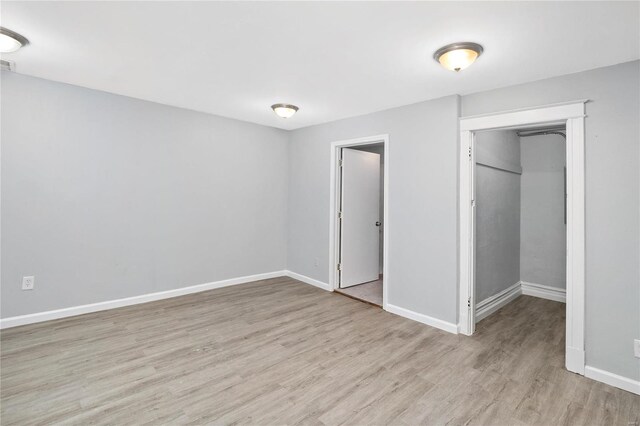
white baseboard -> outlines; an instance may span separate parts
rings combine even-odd
[[[502,307],[506,305],[522,294],[555,301],[566,303],[566,290],[554,287],[522,281],[519,282],[500,292],[483,300],[476,304],[475,318],[477,322],[485,318]]]
[[[122,307],[150,302],[219,288],[277,277],[286,276],[288,272],[283,270],[235,278],[163,291],[125,298],[77,306],[54,310],[31,314],[0,319],[0,329],[2,329],[41,322]]]
[[[385,310],[389,312],[415,321],[438,328],[451,333],[457,334],[457,325],[443,321],[438,319],[387,303]],[[329,284],[320,281],[294,272],[287,270],[285,272],[287,276],[300,281],[317,287],[327,291],[331,291]]]
[[[387,304],[386,309],[389,312],[415,321],[440,329],[454,334],[458,334],[458,329],[457,324],[451,323],[409,310],[392,304]]]
[[[636,394],[640,395],[640,381],[633,380],[613,373],[590,366],[585,366],[585,376],[592,379],[624,390]]]
[[[522,295],[528,295],[551,300],[566,303],[566,290],[554,287],[529,282],[521,281]]]
[[[502,291],[492,296],[491,296],[476,304],[475,318],[476,322],[481,320],[498,310],[512,301],[516,298],[521,295],[521,283],[518,282]]]
[[[285,270],[285,275],[289,277],[297,280],[317,287],[327,291],[331,291],[330,290],[329,284],[320,281],[288,270]]]

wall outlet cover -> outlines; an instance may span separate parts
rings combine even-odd
[[[638,358],[640,358],[640,339],[635,339],[634,342],[634,356]]]
[[[35,280],[34,276],[24,276],[22,280],[22,290],[33,290],[34,288],[34,284]]]

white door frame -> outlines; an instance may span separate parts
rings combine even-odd
[[[475,245],[473,205],[474,201],[474,153],[475,149],[474,132],[482,130],[492,130],[525,127],[541,127],[553,124],[566,124],[567,209],[566,328],[566,368],[570,371],[584,375],[585,367],[584,335],[585,311],[585,159],[584,155],[585,143],[584,132],[585,100],[565,103],[543,106],[535,108],[489,114],[464,118],[460,118],[459,199],[459,319],[458,328],[460,333],[467,335],[473,334],[475,326],[475,302],[474,297],[475,275],[474,269]]]
[[[389,281],[388,268],[388,245],[389,237],[388,205],[389,159],[389,134],[383,134],[374,136],[331,142],[330,182],[330,233],[329,256],[329,290],[333,291],[338,288],[338,271],[337,266],[339,262],[339,215],[340,179],[339,166],[340,152],[342,148],[382,143],[384,147],[384,154],[383,215],[383,309],[387,310]]]

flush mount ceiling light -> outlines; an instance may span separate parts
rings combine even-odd
[[[282,103],[278,103],[280,104],[275,104],[271,106],[271,107],[275,114],[282,118],[289,118],[297,112],[299,108],[294,105]]]
[[[483,52],[483,47],[479,44],[471,42],[460,42],[447,45],[437,50],[434,54],[434,59],[442,65],[446,69],[458,72],[470,66]]]
[[[23,46],[28,44],[28,40],[20,34],[14,32],[3,27],[0,27],[0,53],[8,53],[15,52]]]

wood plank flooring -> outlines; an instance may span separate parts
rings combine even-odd
[[[529,424],[627,425],[640,422],[640,397],[563,370],[564,304],[523,296],[478,324],[474,337],[457,336],[396,316],[372,306],[286,278],[277,278],[167,300],[1,331],[1,425],[61,424],[312,424],[317,425],[360,424],[454,424],[524,425]]]

